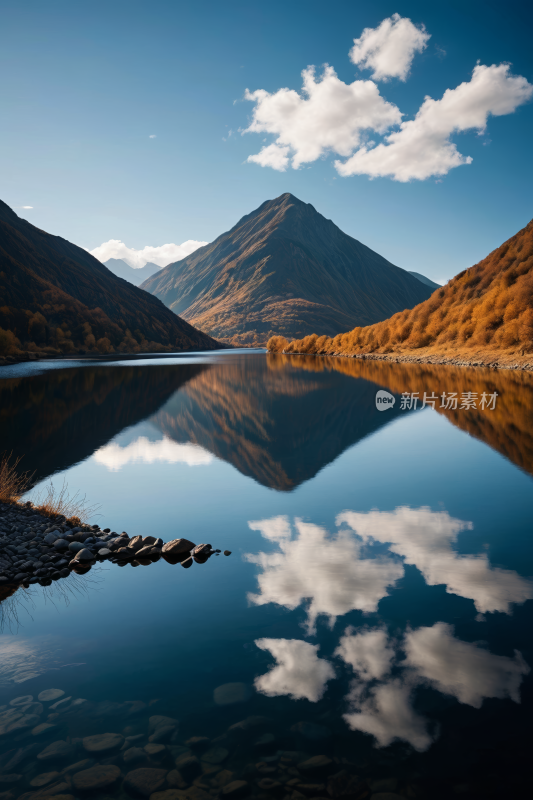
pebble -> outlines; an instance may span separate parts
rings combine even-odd
[[[9,705],[13,707],[19,706],[23,706],[33,702],[34,699],[32,695],[28,695],[15,698],[10,701]]]
[[[143,762],[147,760],[147,755],[143,748],[137,747],[131,747],[124,751],[122,756],[124,763],[128,764],[132,764],[138,762]]]
[[[155,757],[160,756],[167,752],[167,748],[162,744],[149,743],[144,747],[144,751],[151,757]]]
[[[180,774],[186,782],[190,783],[197,777],[202,774],[202,768],[199,761],[196,757],[185,754],[175,759],[175,765]]]
[[[325,755],[317,755],[297,764],[298,770],[302,772],[319,772],[328,770],[334,763],[332,759]]]
[[[171,726],[175,728],[178,724],[178,720],[173,718],[162,715],[152,715],[148,721],[148,732],[151,733],[155,732],[157,728],[164,727],[171,727]]]
[[[251,788],[248,782],[241,780],[236,780],[227,784],[221,788],[220,795],[223,798],[231,799],[245,797],[251,792]]]
[[[73,745],[62,740],[60,740],[50,744],[42,751],[37,756],[37,760],[46,761],[57,759],[61,759],[74,755],[75,749]]]
[[[47,773],[42,773],[34,778],[30,782],[30,786],[37,787],[45,786],[47,784],[55,780],[60,776],[60,772],[49,772]]]
[[[211,764],[219,764],[223,762],[227,758],[229,754],[228,750],[222,747],[213,747],[206,751],[201,757],[202,761]]]
[[[112,786],[117,781],[121,774],[119,767],[114,765],[96,765],[88,769],[75,773],[72,778],[74,788],[78,791],[83,792],[92,792]]]
[[[232,551],[226,550],[224,550],[223,554],[226,556],[230,556],[232,553]]]
[[[178,555],[182,553],[189,553],[195,548],[195,544],[189,540],[180,538],[181,539],[175,539],[163,545],[162,550],[163,554],[174,555]]]
[[[117,749],[121,747],[124,741],[124,737],[120,734],[116,733],[106,733],[85,737],[82,741],[83,746],[86,751],[92,753],[106,753]]]
[[[164,785],[167,772],[167,770],[150,768],[140,768],[130,772],[125,776],[124,783],[125,788],[130,790],[145,797],[149,797]]]

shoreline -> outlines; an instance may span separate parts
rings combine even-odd
[[[288,356],[310,356],[332,358],[343,358],[378,361],[383,361],[395,363],[409,363],[439,365],[467,367],[479,367],[487,369],[512,370],[519,370],[533,373],[533,356],[518,356],[525,361],[521,363],[516,361],[516,356],[509,356],[507,364],[497,359],[491,358],[482,361],[479,357],[468,360],[460,356],[452,357],[446,357],[442,355],[434,354],[419,356],[404,354],[356,353],[358,354],[320,352],[320,353],[293,352],[270,350],[269,354],[278,354]]]

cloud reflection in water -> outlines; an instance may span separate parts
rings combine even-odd
[[[151,441],[143,436],[141,436],[134,441],[123,447],[116,442],[112,442],[98,449],[93,456],[96,462],[105,466],[111,471],[118,471],[128,464],[133,463],[140,463],[151,464],[159,461],[173,464],[182,463],[193,466],[210,464],[214,458],[211,453],[199,446],[191,443],[179,444],[166,437],[157,441]]]

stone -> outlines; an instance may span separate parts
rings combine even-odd
[[[70,696],[59,700],[50,706],[49,705],[49,710],[59,713],[60,711],[64,710],[69,706],[72,701],[72,696]]]
[[[210,741],[209,737],[201,736],[196,736],[188,739],[184,744],[191,749],[204,749],[209,745]]]
[[[279,782],[267,777],[265,777],[258,781],[257,784],[258,788],[269,793],[278,795],[285,792],[285,786]]]
[[[176,788],[172,788],[160,792],[156,792],[151,796],[150,800],[188,800],[185,796],[183,791],[179,790]]]
[[[237,781],[232,781],[221,788],[220,795],[223,798],[234,800],[234,798],[239,798],[247,796],[250,792],[250,786],[248,782],[241,780],[235,780]]]
[[[167,776],[167,784],[171,787],[175,788],[182,789],[186,788],[187,784],[183,779],[179,771],[174,769],[169,772]]]
[[[345,770],[341,770],[341,771],[330,777],[327,783],[327,789],[329,796],[335,799],[345,796],[352,796],[357,794],[362,784],[359,778],[351,774]]]
[[[189,557],[180,562],[182,567],[186,568],[186,569],[191,567],[193,563],[193,561],[192,557]]]
[[[262,716],[257,715],[251,716],[232,725],[228,728],[228,732],[231,736],[246,734],[250,731],[264,727],[272,722],[270,718]]]
[[[60,535],[60,532],[56,530],[57,531],[47,533],[46,536],[43,537],[43,541],[49,545],[53,545]]]
[[[95,763],[94,759],[84,759],[80,761],[74,763],[63,769],[61,773],[63,775],[68,775],[92,767]]]
[[[159,790],[165,783],[167,770],[152,768],[141,768],[128,772],[124,780],[124,787],[145,797],[148,797]]]
[[[150,744],[145,745],[144,750],[150,757],[154,757],[156,758],[161,757],[167,752],[167,748],[162,744],[148,743]]]
[[[174,555],[178,555],[182,553],[190,553],[196,545],[194,543],[186,539],[181,538],[172,540],[163,545],[162,550],[163,554]]]
[[[124,737],[120,734],[116,733],[104,733],[83,738],[82,743],[85,750],[91,753],[108,753],[121,747],[124,741]]]
[[[69,546],[69,542],[64,539],[59,539],[54,542],[53,546],[56,551],[63,552],[70,549]]]
[[[43,691],[39,693],[38,698],[39,702],[51,702],[60,698],[66,694],[63,690],[55,689],[49,689]]]
[[[214,690],[213,698],[216,705],[227,705],[241,703],[247,701],[252,695],[251,689],[247,684],[239,682],[223,684]]]
[[[209,764],[219,764],[223,762],[227,758],[229,754],[228,750],[222,747],[213,747],[206,751],[201,757],[203,761]]]
[[[34,778],[30,781],[30,786],[35,787],[41,787],[46,785],[57,779],[60,775],[59,771],[52,772],[42,773]]]
[[[152,546],[156,543],[156,538],[150,535],[142,538],[143,546],[152,545]]]
[[[194,756],[185,754],[175,759],[175,764],[176,768],[186,782],[190,783],[202,773],[202,768],[199,760]]]
[[[40,715],[43,713],[44,709],[42,704],[38,702],[34,702],[22,707],[23,713],[26,714],[33,714]]]
[[[13,707],[19,706],[23,706],[33,702],[34,699],[32,695],[28,695],[24,696],[18,697],[10,701],[9,705]]]
[[[394,792],[390,792],[386,791],[388,792],[383,792],[373,793],[370,798],[370,800],[405,800],[405,797]]]
[[[123,756],[122,756],[124,763],[129,764],[133,764],[137,762],[143,762],[148,760],[148,756],[142,747],[131,747],[123,751]]]
[[[277,741],[275,736],[271,733],[265,733],[254,742],[254,748],[259,751],[267,751],[273,749]]]
[[[84,549],[84,545],[82,542],[76,541],[72,541],[68,546],[68,551],[74,554]]]
[[[63,759],[69,757],[74,754],[75,750],[73,745],[62,740],[60,740],[50,744],[42,751],[37,755],[37,759],[43,761],[51,761],[57,759]]]
[[[131,550],[136,552],[143,547],[143,537],[138,535],[131,538],[127,546]]]
[[[165,726],[169,727],[171,726],[175,728],[178,724],[178,720],[173,718],[168,717],[163,715],[154,715],[149,718],[148,725],[148,729],[149,733],[153,733],[157,728]]]
[[[97,765],[90,768],[73,774],[72,779],[73,785],[76,790],[82,792],[92,792],[110,787],[117,781],[121,774],[119,767],[114,765]]]
[[[101,557],[106,557],[111,555],[111,551],[107,548],[106,549],[105,547],[98,550],[98,556]]]
[[[212,544],[203,544],[203,543],[196,546],[192,551],[192,556],[198,556],[202,557],[208,554],[212,551]]]
[[[149,736],[149,743],[159,743],[168,741],[172,736],[176,729],[176,725],[162,725],[156,729],[154,733]]]
[[[234,779],[234,773],[228,769],[224,769],[217,774],[214,780],[219,787],[223,787],[229,783]]]
[[[291,727],[291,731],[300,735],[309,740],[314,741],[324,740],[331,737],[332,733],[327,727],[316,723],[305,721],[297,723]]]
[[[297,784],[294,789],[299,792],[304,796],[310,798],[323,797],[327,797],[326,788],[324,784],[320,783],[321,784]]]
[[[94,554],[88,549],[84,548],[75,555],[74,562],[82,562],[80,563],[89,562],[95,560]]]
[[[317,755],[297,764],[297,767],[300,772],[306,772],[310,773],[315,772],[324,772],[330,769],[335,763],[332,759],[325,755]]]
[[[225,549],[223,553],[226,557],[227,556],[231,555],[232,551],[226,550]]]
[[[10,724],[7,728],[6,732],[10,734],[15,735],[18,733],[29,729],[35,727],[36,723],[38,723],[40,719],[38,715],[33,715],[25,715],[18,720]]]
[[[153,545],[149,544],[151,545],[145,546],[144,546],[139,550],[136,553],[136,557],[137,559],[142,558],[144,558],[152,554],[153,549]]]

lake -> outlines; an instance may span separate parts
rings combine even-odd
[[[69,766],[118,766],[123,776],[139,768],[157,769],[144,789],[113,778],[94,791],[98,797],[146,796],[172,785],[185,800],[246,796],[272,798],[404,796],[425,798],[522,796],[531,782],[528,765],[531,750],[533,589],[533,376],[527,373],[329,358],[273,356],[258,350],[117,361],[53,361],[5,367],[0,374],[1,449],[20,457],[36,483],[24,499],[36,499],[49,483],[85,497],[94,510],[90,521],[115,531],[172,539],[182,537],[226,551],[188,569],[162,561],[135,568],[106,563],[46,587],[21,588],[1,603],[0,721],[14,699],[56,688],[72,699],[52,711],[44,701],[38,719],[54,726],[36,737],[31,731],[0,737],[0,774],[20,750],[28,748],[0,781],[0,797],[47,797],[47,793],[85,797]],[[100,750],[88,754],[82,738],[105,733],[121,734]],[[59,740],[68,743],[65,752],[38,759],[45,748]],[[166,732],[149,718],[170,717]],[[377,392],[394,399],[379,408]]]

